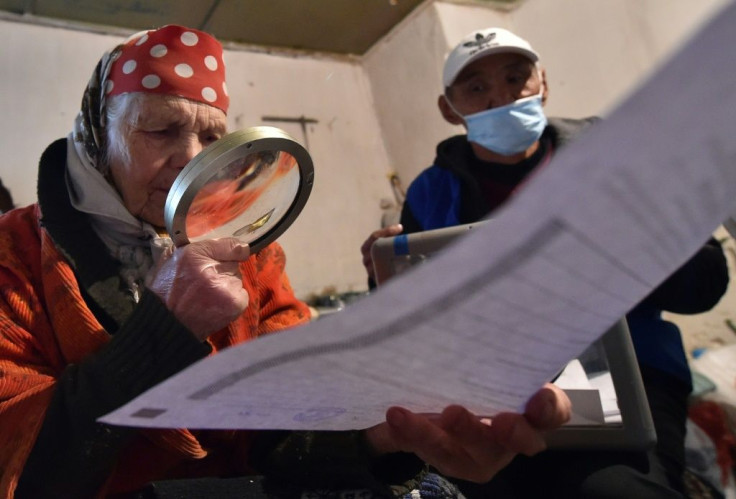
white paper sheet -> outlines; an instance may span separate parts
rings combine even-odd
[[[733,4],[602,124],[561,152],[490,225],[473,231],[433,260],[388,283],[375,294],[310,325],[237,346],[194,365],[101,420],[105,423],[157,427],[285,429],[341,429],[362,428],[383,421],[385,410],[394,403],[416,411],[437,412],[449,403],[459,403],[480,414],[519,409],[533,392],[596,339],[696,251],[727,216],[736,211],[736,43],[736,8]]]
[[[600,390],[592,385],[581,362],[577,359],[572,359],[554,381],[555,385],[565,390],[572,403],[572,411],[571,418],[566,424],[571,426],[594,425],[602,425],[606,422]],[[609,372],[609,379],[612,379]]]

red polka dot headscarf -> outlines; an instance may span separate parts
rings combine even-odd
[[[106,175],[108,166],[105,160],[107,120],[106,116],[107,100],[113,96],[130,92],[143,92],[179,96],[208,104],[227,112],[229,100],[225,84],[225,69],[223,59],[223,50],[219,42],[207,33],[182,26],[168,25],[157,29],[136,34],[103,55],[96,65],[83,94],[80,111],[74,122],[73,136],[75,143],[84,146],[84,159]]]
[[[157,29],[137,34],[124,43],[112,64],[103,90],[108,97],[131,92],[141,92],[180,96],[189,99],[211,105],[227,112],[229,101],[225,80],[225,70],[222,45],[214,38],[205,32],[177,25],[168,25]]]

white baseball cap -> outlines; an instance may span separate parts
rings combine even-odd
[[[537,53],[526,40],[503,28],[493,27],[474,31],[464,37],[448,55],[446,59],[443,71],[443,81],[444,87],[449,87],[464,68],[471,63],[481,58],[492,54],[509,52],[518,53],[527,57],[533,62],[540,60]]]

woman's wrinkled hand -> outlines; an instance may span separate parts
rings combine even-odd
[[[247,259],[250,253],[249,246],[236,238],[223,238],[192,243],[175,249],[170,255],[161,259],[147,279],[148,288],[158,296],[179,321],[189,329],[200,341],[204,341],[212,333],[226,326],[242,314],[248,305],[249,297],[243,286],[238,264]]]
[[[518,454],[533,455],[547,448],[544,438],[545,432],[557,428],[569,420],[571,415],[571,403],[564,391],[549,383],[534,395],[528,403],[524,414],[501,413],[491,418],[479,418],[463,407],[455,405],[447,407],[440,415],[421,415],[395,406],[386,412],[386,422],[365,430],[367,440],[379,454],[393,452],[412,452],[446,476],[482,483],[490,480]]]

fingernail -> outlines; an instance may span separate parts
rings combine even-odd
[[[395,407],[388,410],[386,417],[387,422],[391,427],[398,428],[402,427],[406,423],[407,415],[405,409]]]
[[[546,424],[551,421],[554,416],[554,401],[550,399],[549,400],[545,400],[541,410],[539,419],[541,424]]]
[[[531,413],[529,420],[538,428],[546,428],[549,426],[553,425],[557,417],[557,411],[556,400],[552,393],[542,393],[542,400],[537,402],[537,409]]]

